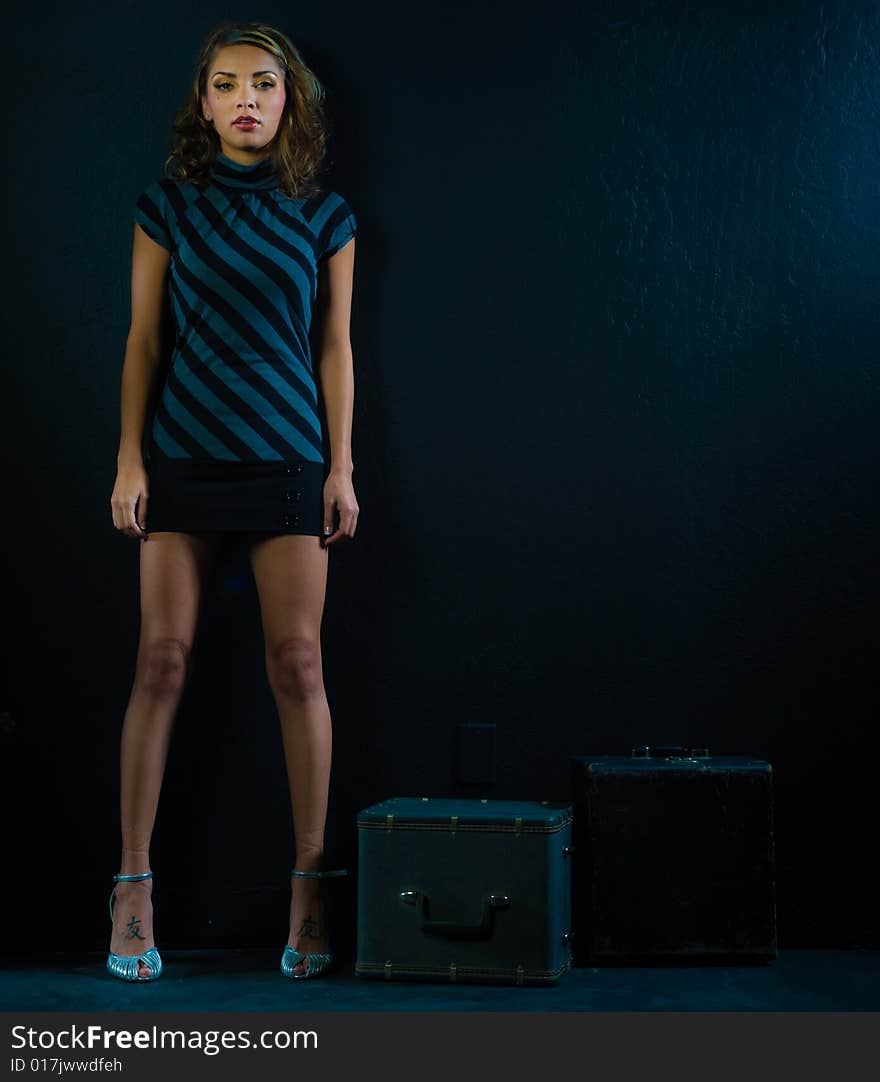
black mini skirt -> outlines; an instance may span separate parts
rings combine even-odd
[[[147,534],[161,531],[323,535],[323,464],[305,460],[282,462],[227,462],[169,458],[153,449],[146,464],[149,483],[146,530]]]

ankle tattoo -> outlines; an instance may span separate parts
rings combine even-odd
[[[311,918],[311,915],[307,915],[304,919],[297,934],[298,937],[319,938],[320,934],[318,923]]]
[[[141,935],[139,930],[140,920],[133,915],[127,925],[127,939],[139,939],[145,941],[145,936]]]

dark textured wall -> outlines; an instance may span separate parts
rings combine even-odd
[[[357,810],[389,795],[465,794],[568,800],[570,755],[625,753],[637,742],[701,742],[717,753],[766,757],[775,770],[780,945],[878,946],[873,870],[877,623],[877,336],[880,17],[876,3],[703,4],[611,1],[581,5],[405,4],[263,5],[258,17],[285,26],[326,83],[334,136],[331,179],[360,220],[352,329],[356,366],[355,485],[362,512],[355,542],[333,548],[324,631],[325,676],[334,719],[334,761],[328,843],[334,856],[354,867]],[[16,948],[107,945],[106,896],[117,861],[117,739],[133,671],[138,628],[136,543],[114,533],[109,514],[118,432],[118,386],[128,319],[133,198],[161,170],[172,112],[187,84],[198,41],[221,11],[155,2],[146,13],[122,8],[24,17],[22,39],[44,90],[27,95],[27,124],[9,132],[3,428],[7,591],[3,756],[7,819],[4,934]],[[196,663],[175,733],[152,854],[165,904],[160,943],[284,941],[285,876],[292,853],[280,736],[264,674],[257,603],[246,564],[222,564],[205,610]],[[498,728],[495,784],[460,785],[456,771],[456,725],[491,722]],[[65,894],[45,889],[48,869],[76,872]]]

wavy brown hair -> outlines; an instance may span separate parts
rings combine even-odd
[[[298,50],[286,35],[274,27],[258,23],[238,23],[226,20],[215,27],[201,45],[195,77],[187,99],[174,116],[172,149],[165,163],[165,175],[203,185],[208,183],[210,168],[220,150],[220,141],[214,126],[202,115],[202,97],[207,94],[207,77],[215,52],[224,46],[242,44],[257,46],[274,56],[283,74],[286,96],[284,107],[272,149],[272,156],[282,190],[294,199],[321,191],[316,179],[326,151],[327,125],[322,105],[324,90],[317,77],[306,64]]]

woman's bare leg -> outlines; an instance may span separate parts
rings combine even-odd
[[[296,850],[296,869],[306,871],[321,870],[332,751],[331,719],[323,682],[320,633],[326,587],[328,552],[313,535],[281,535],[257,541],[251,549],[250,557],[260,600],[268,676],[279,714],[291,800]],[[305,953],[328,951],[329,944],[319,879],[295,877],[292,881],[289,944]],[[304,971],[301,964],[294,969],[298,975]]]
[[[122,847],[120,874],[135,874],[150,870],[149,850],[173,722],[187,676],[203,587],[215,553],[215,540],[209,536],[160,531],[149,535],[149,540],[140,544],[140,590],[141,622],[135,677],[122,728],[120,767]],[[110,951],[123,955],[137,955],[155,945],[152,926],[151,880],[117,884]],[[138,975],[149,976],[150,967],[140,962]]]

